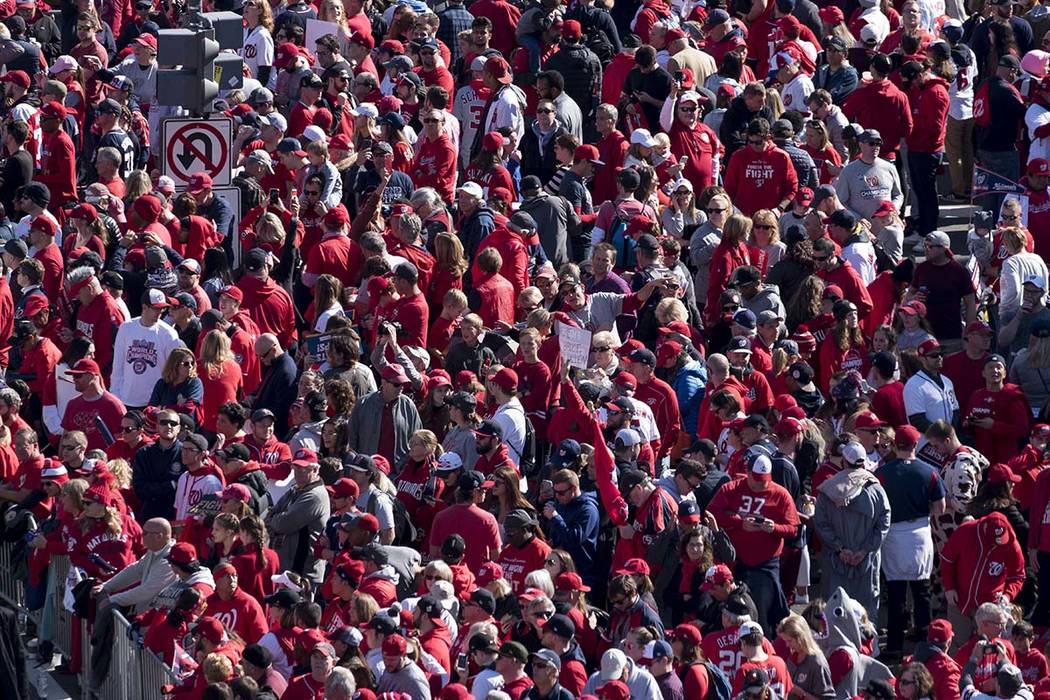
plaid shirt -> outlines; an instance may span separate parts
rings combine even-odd
[[[461,56],[457,36],[462,31],[471,29],[474,17],[462,4],[454,5],[450,4],[447,9],[439,13],[440,24],[435,36],[449,48],[453,65]]]

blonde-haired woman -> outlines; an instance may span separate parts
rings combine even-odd
[[[779,232],[779,219],[775,213],[767,209],[762,209],[755,212],[752,216],[752,230],[749,239],[751,245],[758,249],[764,258],[759,266],[763,274],[771,268],[785,256],[786,246],[780,239]]]
[[[818,177],[820,184],[830,184],[842,167],[842,156],[832,143],[828,128],[821,120],[811,119],[806,123],[803,142],[801,148],[810,155],[818,169]]]
[[[781,621],[777,628],[777,634],[791,652],[785,660],[798,691],[792,694],[799,695],[800,700],[819,700],[823,698],[833,697],[835,692],[829,665],[805,619],[796,613],[791,613]]]
[[[192,352],[184,347],[180,347],[171,351],[165,363],[161,377],[154,386],[149,403],[150,406],[170,409],[199,419],[198,411],[204,396],[204,387],[197,373],[197,362]]]
[[[261,84],[272,89],[276,82],[276,72],[273,68],[275,53],[274,41],[272,35],[274,24],[270,3],[266,0],[246,0],[243,6],[243,49],[239,51],[251,73]]]
[[[238,401],[243,395],[243,370],[233,357],[229,336],[217,330],[212,330],[205,335],[201,347],[199,360],[200,368],[200,377],[203,387],[203,395],[201,429],[211,432],[216,432],[216,420],[219,408],[224,404],[231,401]]]
[[[719,297],[736,267],[754,264],[751,251],[746,243],[751,233],[752,227],[752,220],[740,214],[734,214],[727,219],[723,228],[721,239],[711,256],[706,309],[708,320],[714,325],[720,316]]]
[[[97,484],[86,489],[82,495],[83,508],[80,521],[81,534],[73,544],[73,550],[70,554],[71,563],[83,569],[88,576],[97,578],[100,584],[135,561],[134,548],[141,545],[141,527],[131,518],[122,516],[118,510],[110,505],[114,495],[105,485]],[[106,545],[100,549],[96,547],[102,543]]]
[[[1000,294],[999,311],[1000,321],[1005,325],[1020,311],[1024,280],[1032,276],[1037,276],[1044,280],[1050,279],[1047,266],[1040,255],[1026,251],[1030,235],[1016,224],[1000,230],[1001,240],[1008,257],[1002,262],[1000,274]]]

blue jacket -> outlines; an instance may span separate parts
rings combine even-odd
[[[698,417],[699,407],[704,397],[707,380],[706,366],[701,362],[697,361],[691,361],[678,370],[668,382],[676,392],[682,420],[682,428],[695,440],[698,424]]]
[[[555,503],[556,514],[548,523],[548,543],[554,548],[564,549],[572,556],[578,572],[586,584],[594,586],[601,575],[593,569],[597,549],[599,528],[599,511],[595,494],[587,492],[565,504]]]

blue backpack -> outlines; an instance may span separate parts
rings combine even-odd
[[[703,700],[730,700],[732,697],[732,686],[726,675],[716,666],[709,661],[702,661],[702,665],[706,668],[708,676],[708,688],[706,696]]]
[[[635,255],[636,241],[627,234],[628,219],[622,216],[619,209],[614,216],[606,232],[605,240],[616,249],[616,261],[614,267],[618,269],[626,269],[630,270],[636,268],[636,260]]]

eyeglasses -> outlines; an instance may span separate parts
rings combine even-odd
[[[534,671],[540,671],[548,669],[552,667],[550,664],[536,660],[533,660],[532,665]]]
[[[1008,221],[1011,220],[1018,220],[1021,218],[1020,214],[1009,215],[1003,214],[1001,218]]]
[[[571,488],[567,488],[559,489],[555,488],[554,491],[555,495],[566,495],[570,493],[572,489]]]
[[[537,109],[537,113],[542,114],[553,114],[555,110],[543,108],[545,109]]]
[[[158,425],[162,426],[171,427],[179,426],[181,421],[166,419],[162,420],[158,420]]]
[[[917,682],[913,679],[903,678],[901,678],[899,682],[901,686],[906,685],[913,685]]]

